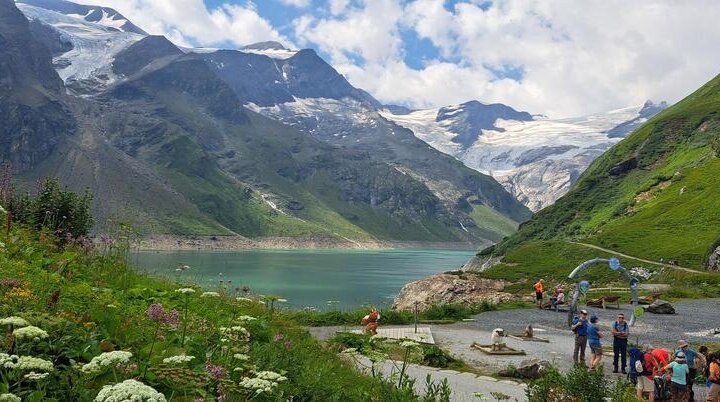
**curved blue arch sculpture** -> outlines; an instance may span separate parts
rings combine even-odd
[[[631,292],[631,304],[633,311],[629,323],[632,327],[635,322],[634,308],[638,305],[638,298],[637,291],[639,283],[638,279],[634,277],[622,266],[617,258],[606,259],[600,258],[596,258],[584,262],[577,266],[568,276],[569,279],[576,279],[581,272],[590,267],[596,265],[607,264],[611,270],[619,272],[628,282]],[[568,310],[568,326],[572,325],[572,320],[577,314],[577,302],[582,292],[579,282],[573,293],[573,297]]]

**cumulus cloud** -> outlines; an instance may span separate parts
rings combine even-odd
[[[366,0],[344,15],[318,20],[310,16],[295,26],[296,35],[303,44],[317,47],[330,56],[330,61],[356,85],[368,90],[382,101],[408,103],[415,106],[437,106],[474,99],[490,102],[503,102],[532,112],[564,117],[607,110],[641,103],[647,99],[676,101],[714,76],[720,69],[720,53],[712,51],[720,36],[720,5],[711,0],[688,2],[655,0],[638,3],[618,0],[583,2],[581,8],[575,0],[508,0],[491,3],[469,0],[457,2],[451,8],[444,0],[415,0],[406,3],[398,13],[387,2]],[[428,61],[420,68],[410,68],[404,61],[401,29],[409,29],[419,38],[428,40],[441,51],[438,59]],[[521,76],[503,75],[507,70],[522,71]],[[376,24],[363,23],[368,16],[379,18]]]
[[[242,4],[224,3],[211,9],[201,0],[75,0],[79,3],[88,4],[100,4],[114,8],[149,33],[165,35],[174,42],[186,46],[210,46],[228,44],[241,46],[256,42],[270,40],[280,41],[292,45],[291,41],[282,35],[264,18],[260,16],[252,1]],[[295,0],[295,3],[308,2]]]
[[[465,0],[273,0],[292,5],[291,37],[284,36],[247,0],[226,0],[218,6],[209,9],[202,0],[76,0],[83,3],[100,3],[116,8],[148,32],[165,35],[179,44],[208,46],[230,44],[239,46],[258,41],[277,40],[289,45],[315,48],[354,85],[367,90],[381,101],[421,107],[434,107],[476,99],[487,102],[502,102],[518,108],[555,117],[577,116],[641,103],[647,99],[677,101],[720,72],[720,52],[715,51],[720,35],[720,4],[715,0],[680,2],[673,0],[650,0],[639,2],[620,0],[505,0],[501,1]],[[408,49],[416,49],[408,40],[432,44],[435,49],[422,58],[422,64],[408,62]]]

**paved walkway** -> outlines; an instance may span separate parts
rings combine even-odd
[[[435,344],[435,340],[429,327],[417,327],[417,333],[414,327],[403,326],[401,327],[380,327],[377,331],[379,336],[389,339],[402,340],[410,340],[427,344]],[[358,334],[363,334],[365,330],[361,329],[347,330],[347,332]]]

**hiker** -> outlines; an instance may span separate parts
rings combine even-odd
[[[591,351],[591,362],[590,367],[594,368],[600,365],[603,353],[602,348],[601,342],[600,340],[603,336],[602,332],[600,332],[598,325],[598,317],[594,314],[590,319],[590,323],[587,330],[588,343],[590,347]]]
[[[376,335],[377,333],[377,329],[379,325],[380,315],[376,308],[373,306],[370,311],[368,315],[362,318],[361,324],[366,326],[365,332],[369,334]]]
[[[575,334],[575,340],[573,356],[573,361],[576,365],[580,363],[585,364],[585,352],[587,344],[588,327],[587,314],[587,310],[581,310],[579,318],[575,318],[572,323],[571,329]]]
[[[689,400],[694,400],[694,395],[693,386],[695,377],[697,373],[697,370],[695,366],[696,358],[698,356],[698,352],[689,346],[688,342],[684,340],[678,340],[678,348],[676,353],[681,352],[684,354],[688,368],[687,378],[686,383]]]
[[[543,279],[539,279],[539,281],[535,283],[534,287],[536,298],[536,304],[540,310],[541,308],[542,310],[542,303],[544,288],[544,281]]]
[[[707,358],[708,364],[707,377],[710,384],[710,389],[708,395],[708,402],[720,402],[720,352],[714,352],[709,354]]]
[[[612,328],[613,342],[613,373],[618,373],[619,360],[620,360],[621,372],[626,375],[626,360],[629,331],[629,326],[625,319],[624,313],[619,313],[617,319],[613,324]]]
[[[550,309],[554,309],[556,311],[558,310],[558,306],[565,303],[565,296],[563,288],[559,287],[555,289],[554,294],[550,299]]]
[[[652,353],[654,349],[650,344],[644,346],[643,361],[637,360],[635,369],[638,374],[636,388],[636,396],[638,401],[643,401],[643,393],[648,393],[648,402],[654,402],[655,398],[655,388],[654,379],[658,372],[658,361]]]
[[[671,383],[671,393],[673,401],[687,401],[687,381],[689,370],[685,353],[680,351],[675,354],[675,360],[662,368],[661,372],[672,370]]]

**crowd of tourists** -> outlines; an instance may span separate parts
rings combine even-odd
[[[697,350],[693,348],[684,340],[679,340],[675,351],[649,345],[637,346],[628,348],[628,341],[630,334],[630,326],[623,313],[619,313],[610,327],[609,336],[612,336],[613,365],[613,373],[623,373],[635,384],[637,400],[643,401],[646,395],[650,402],[657,400],[688,401],[695,401],[695,391],[700,387],[707,387],[707,402],[720,402],[720,351],[711,354],[706,346],[700,346]],[[580,310],[579,315],[574,318],[570,327],[575,335],[574,349],[572,357],[574,363],[586,365],[586,352],[588,345],[590,350],[589,368],[601,367],[603,356],[602,344],[605,334],[599,325],[599,318],[592,314],[589,318],[587,310]],[[554,308],[565,303],[563,288],[559,286],[555,288],[548,304],[543,304],[544,282],[541,278],[534,286],[537,308]],[[696,383],[700,379],[704,383]]]
[[[610,334],[613,340],[613,373],[620,372],[627,375],[636,386],[636,397],[641,402],[647,394],[649,402],[657,399],[677,401],[695,401],[695,392],[698,387],[708,387],[707,401],[720,402],[720,352],[710,353],[706,345],[694,350],[685,340],[679,340],[674,351],[648,345],[628,349],[628,338],[630,334],[630,326],[621,312],[612,324]],[[598,316],[592,315],[589,319],[587,310],[581,310],[578,316],[572,322],[571,329],[575,334],[573,360],[575,364],[586,364],[585,357],[586,348],[589,344],[591,357],[589,366],[593,368],[600,366],[603,356],[602,341],[604,334],[600,328]],[[696,384],[697,379],[703,379],[704,383]]]

